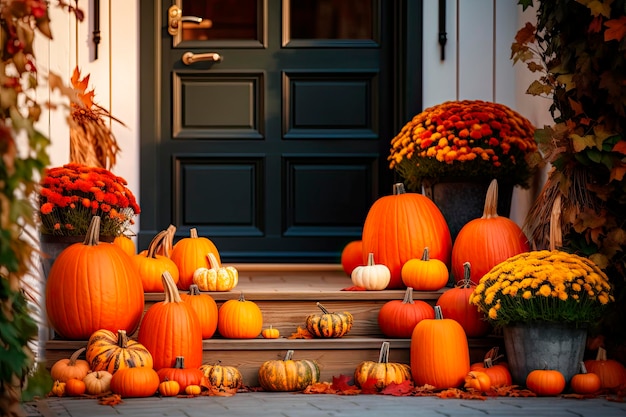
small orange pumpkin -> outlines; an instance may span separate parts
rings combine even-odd
[[[83,380],[75,378],[69,378],[65,383],[65,394],[69,396],[80,396],[84,394],[86,390],[86,386]]]
[[[599,376],[597,374],[588,372],[583,361],[580,364],[581,369],[580,373],[574,375],[570,381],[570,386],[574,393],[585,395],[586,394],[593,394],[597,392],[601,389],[602,383]]]
[[[476,390],[482,392],[486,392],[491,390],[491,379],[487,373],[479,371],[469,371],[465,378],[465,382],[464,387]]]
[[[270,324],[269,328],[263,329],[261,333],[262,337],[268,339],[277,339],[280,337],[280,333],[278,329],[274,328]]]
[[[68,358],[60,359],[54,363],[50,371],[52,379],[57,381],[64,382],[72,378],[80,379],[81,380],[89,373],[90,365],[87,360],[79,359],[79,356],[87,349],[84,347],[77,350]]]
[[[158,374],[154,369],[145,367],[131,367],[118,370],[112,377],[110,387],[112,392],[123,397],[149,397],[154,395],[158,390],[160,382]]]
[[[157,249],[168,236],[168,230],[163,230],[155,235],[151,241],[147,250],[131,257],[133,263],[137,269],[138,274],[141,278],[144,292],[149,293],[162,293],[164,290],[162,279],[162,275],[163,271],[168,271],[176,284],[179,280],[179,271],[177,265],[167,256],[157,254]]]
[[[251,301],[246,300],[242,291],[238,300],[232,299],[223,303],[219,309],[218,314],[218,330],[221,335],[226,338],[241,339],[249,339],[258,337],[262,331],[263,323],[263,316],[261,311],[257,304]]]
[[[526,385],[529,390],[540,396],[556,396],[562,393],[565,387],[566,383],[564,376],[560,371],[551,369],[535,369],[529,373],[526,379]]]
[[[173,247],[170,256],[179,269],[179,280],[177,284],[178,288],[182,290],[188,290],[193,281],[194,272],[200,267],[209,268],[209,262],[206,254],[212,253],[219,262],[220,256],[215,244],[207,238],[199,236],[196,228],[191,228],[189,237],[181,238]]]
[[[129,237],[123,234],[114,238],[113,243],[117,245],[122,249],[130,256],[134,256],[136,253],[136,247],[134,241]]]
[[[408,287],[412,287],[416,290],[421,291],[436,291],[441,289],[448,283],[449,277],[449,271],[445,263],[438,259],[431,259],[429,255],[429,248],[425,246],[421,259],[410,259],[402,266],[401,275],[403,283]]]
[[[160,395],[162,396],[169,397],[178,395],[180,391],[180,384],[176,381],[166,379],[160,383],[158,389]]]
[[[348,243],[343,249],[341,255],[341,264],[343,269],[347,276],[351,276],[354,269],[358,266],[363,265],[363,258],[362,249],[363,245],[361,240],[356,240]]]
[[[413,300],[413,287],[408,287],[405,291],[403,300],[392,300],[385,303],[380,309],[378,315],[378,324],[381,331],[385,336],[395,338],[410,338],[415,327],[421,320],[427,319],[433,319],[435,315],[432,305],[422,300]]]
[[[214,334],[217,328],[218,320],[218,308],[216,302],[209,294],[201,293],[197,285],[192,284],[189,289],[189,294],[180,294],[182,300],[190,304],[193,309],[196,313],[200,322],[202,329],[202,338],[205,339],[211,338]]]
[[[584,364],[589,372],[595,373],[601,379],[601,388],[610,389],[616,388],[626,383],[626,370],[623,364],[613,359],[608,359],[606,351],[603,347],[599,347],[596,358],[585,360]]]

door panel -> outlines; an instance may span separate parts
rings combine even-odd
[[[169,35],[172,2],[164,0],[160,7],[162,25],[157,80],[157,136],[141,164],[151,164],[151,168],[143,168],[142,189],[157,205],[147,213],[148,223],[141,222],[140,247],[156,232],[173,223],[177,228],[177,238],[188,236],[190,228],[197,228],[200,235],[210,238],[217,246],[224,262],[338,262],[343,246],[350,240],[359,239],[367,211],[376,198],[391,191],[391,174],[387,168],[388,143],[393,134],[394,104],[399,101],[394,93],[394,84],[393,4],[392,0],[221,0],[175,2],[183,10],[176,16],[201,16],[203,26],[186,18],[174,23],[179,30]],[[185,60],[188,53],[201,57],[218,53],[222,60]]]

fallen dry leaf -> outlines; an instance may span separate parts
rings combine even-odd
[[[291,335],[286,338],[288,339],[313,339],[314,337],[307,329],[300,326],[298,326],[296,332],[292,333]]]
[[[100,405],[104,405],[113,406],[118,404],[123,403],[122,397],[118,394],[108,394],[110,395],[103,396],[99,398],[98,402]]]

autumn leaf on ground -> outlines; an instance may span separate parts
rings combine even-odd
[[[327,382],[317,382],[319,383],[312,384],[308,386],[307,387],[303,392],[305,394],[317,394],[334,393],[334,391],[336,391],[331,388],[331,383]],[[331,392],[328,391],[333,391]]]
[[[112,394],[101,397],[98,401],[99,404],[104,405],[113,406],[122,403],[123,401],[120,395],[118,394]]]
[[[487,398],[486,396],[482,395],[477,391],[470,392],[468,391],[464,391],[460,389],[456,388],[451,388],[442,391],[435,395],[441,398],[448,399],[448,398],[463,399],[471,399],[486,400]]]
[[[300,326],[298,326],[296,332],[292,333],[291,335],[286,338],[288,339],[313,339],[314,337],[307,329]]]
[[[333,376],[333,382],[330,388],[336,391],[335,393],[339,395],[356,395],[362,392],[361,390],[353,384],[353,377],[341,374],[337,377]]]
[[[410,396],[413,392],[414,386],[410,380],[404,380],[403,382],[399,383],[392,382],[379,393],[384,395],[401,396]]]
[[[434,386],[427,384],[425,384],[425,385],[417,387],[416,386],[413,390],[414,395],[419,396],[426,396],[433,395],[435,388]]]
[[[221,385],[218,387],[214,386],[210,386],[207,391],[204,392],[200,395],[217,396],[227,397],[234,396],[237,392],[237,388],[223,387],[225,386]]]
[[[378,380],[375,378],[369,378],[362,384],[361,385],[361,393],[363,394],[367,394],[371,395],[374,394],[378,394],[379,390],[378,391],[377,384]]]

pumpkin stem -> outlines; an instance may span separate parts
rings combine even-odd
[[[218,269],[221,267],[220,262],[219,262],[214,254],[215,253],[209,252],[207,255],[209,261],[210,267],[210,269]]]
[[[127,348],[128,340],[128,336],[126,330],[118,330],[117,345],[119,347],[125,349]]]
[[[284,356],[284,361],[292,360],[293,354],[294,354],[294,350],[288,350],[286,353],[285,358]]]
[[[190,238],[199,238],[198,233],[196,228],[191,228],[190,231]]]
[[[413,288],[408,286],[405,292],[404,298],[402,302],[404,304],[414,304],[413,295]]]
[[[173,242],[175,235],[176,230],[176,226],[170,224],[166,230],[167,230],[167,236],[163,241],[162,247],[163,255],[169,258],[170,256],[171,251],[173,247]]]
[[[463,279],[461,283],[461,288],[470,288],[473,284],[471,280],[471,266],[470,262],[466,262],[463,264],[464,268],[464,275]]]
[[[374,258],[374,253],[370,252],[368,255],[368,259],[367,266],[373,266],[375,265]]]
[[[490,184],[487,191],[486,196],[483,214],[481,218],[484,219],[490,219],[499,217],[497,213],[498,195],[498,184],[496,179],[493,179]]]
[[[93,216],[90,222],[90,224],[83,244],[89,246],[97,246],[99,243],[99,239],[101,219],[100,216]]]
[[[185,368],[184,363],[184,356],[177,356],[175,359],[174,368],[180,369],[184,369]]]
[[[587,369],[583,361],[581,361],[580,364],[581,373],[584,374],[588,373]]]
[[[155,235],[151,241],[148,247],[146,257],[156,259],[157,251],[160,246],[163,245],[164,240],[168,237],[169,232],[167,230],[163,230]]]
[[[607,359],[607,353],[605,348],[599,346],[596,358],[597,361],[606,361]]]
[[[427,247],[425,247],[423,253],[421,260],[424,261],[429,261],[429,248]]]
[[[86,349],[86,347],[82,347],[74,352],[70,357],[69,359],[68,366],[75,366],[76,364],[76,362],[81,353],[85,351]]]
[[[164,288],[165,300],[162,302],[165,304],[172,302],[178,303],[182,302],[178,289],[169,271],[164,271],[162,274],[162,280]]]
[[[316,304],[318,308],[320,308],[324,314],[330,314],[330,312],[319,302],[316,303]]]
[[[380,352],[379,354],[379,358],[378,362],[381,363],[388,363],[388,358],[390,345],[388,341],[384,341],[381,346]]]
[[[245,302],[246,301],[244,295],[243,290],[241,293],[240,291],[240,296],[238,300],[238,301],[243,302]]]
[[[191,284],[189,288],[189,295],[192,296],[200,295],[200,291],[198,286],[195,284]]]
[[[393,195],[405,194],[406,193],[404,184],[402,183],[397,183],[393,185]]]
[[[435,307],[434,305],[435,318],[436,320],[440,320],[443,319],[443,312],[442,314],[441,306],[436,305]]]

